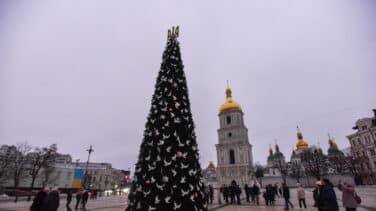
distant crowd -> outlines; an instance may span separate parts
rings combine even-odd
[[[32,204],[30,208],[30,211],[57,211],[60,205],[60,194],[57,186],[53,188],[47,187],[39,191],[35,196]],[[78,209],[86,210],[86,205],[90,196],[91,199],[96,199],[99,192],[95,191],[90,191],[82,189],[80,189],[75,193],[76,201],[74,208],[77,210]],[[72,191],[67,189],[66,194],[66,202],[65,207],[66,205],[67,210],[71,210],[70,205],[72,201]]]
[[[257,206],[260,205],[260,197],[262,197],[266,206],[274,206],[277,199],[279,198],[283,199],[285,209],[287,210],[294,207],[290,199],[290,189],[285,183],[279,184],[268,184],[262,189],[259,183],[256,182],[252,185],[245,184],[243,189],[245,194],[245,199],[246,203],[252,203]],[[336,194],[334,190],[334,186],[327,178],[316,182],[316,185],[312,191],[314,202],[314,206],[320,211],[339,211]],[[342,193],[343,207],[348,211],[356,211],[356,209],[361,202],[360,198],[356,193],[353,181],[347,181],[345,182],[339,181],[338,188]],[[236,182],[237,181],[233,181],[228,185],[224,184],[219,188],[218,203],[222,204],[222,199],[225,203],[241,205],[241,196],[242,190]],[[307,209],[306,196],[306,190],[301,184],[297,183],[297,197],[296,199],[299,205],[300,209]],[[208,204],[212,203],[214,195],[213,193],[213,189],[210,185],[207,192]]]

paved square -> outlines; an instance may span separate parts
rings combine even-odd
[[[95,200],[89,200],[87,206],[87,210],[112,211],[124,211],[126,204],[127,198],[124,196],[111,196],[109,197],[100,197]],[[235,211],[258,210],[277,211],[284,210],[283,198],[277,198],[276,205],[274,206],[266,207],[263,199],[261,196],[260,201],[261,206],[256,206],[248,203],[244,203],[239,206],[229,205],[222,207],[224,205],[214,204],[209,206],[209,210],[224,211]],[[357,193],[361,196],[362,200],[362,204],[358,209],[358,211],[376,211],[376,186],[371,187],[365,187],[357,188]],[[0,211],[28,211],[31,203],[24,200],[22,200],[16,203],[10,201],[6,202],[0,202]],[[305,210],[309,211],[318,210],[313,206],[312,189],[307,187],[306,192],[307,206],[309,207]],[[74,210],[75,200],[74,198],[71,204],[70,209],[65,207],[66,200],[63,193],[61,198],[60,203],[59,211],[67,211]],[[291,200],[294,205],[294,210],[300,210],[298,206],[298,202],[295,189],[291,189]],[[338,200],[338,204],[340,205],[340,210],[345,210],[342,206],[341,196],[341,192],[336,189],[337,196]]]

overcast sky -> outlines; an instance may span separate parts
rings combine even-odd
[[[35,146],[45,146],[56,142],[60,152],[71,154],[74,159],[86,160],[86,148],[92,144],[95,150],[92,156],[92,161],[113,163],[114,167],[133,170],[142,138],[146,117],[151,105],[151,99],[166,42],[167,29],[173,25],[180,25],[180,41],[201,158],[201,165],[205,168],[210,160],[216,161],[215,145],[217,141],[218,109],[225,99],[226,80],[230,81],[234,99],[241,104],[253,149],[254,160],[265,164],[269,145],[277,140],[283,153],[289,158],[296,143],[296,124],[301,127],[306,141],[311,145],[320,142],[323,149],[327,149],[327,132],[334,136],[341,149],[350,146],[345,136],[352,133],[352,127],[358,118],[373,116],[371,109],[376,108],[376,2],[371,0],[347,1],[329,1],[325,0],[305,1],[195,1],[123,1],[66,0],[62,1],[0,1],[0,144],[15,144],[24,140]]]

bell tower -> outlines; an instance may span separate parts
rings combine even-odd
[[[244,124],[243,115],[240,104],[236,102],[232,99],[232,89],[227,85],[226,94],[226,101],[220,106],[218,115],[219,117],[218,142],[216,145],[217,157],[217,177],[219,185],[225,184],[229,185],[233,179],[242,187],[245,184],[250,184],[253,177],[253,163],[252,146],[248,140],[248,130]]]

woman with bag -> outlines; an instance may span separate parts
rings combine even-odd
[[[346,209],[346,211],[356,211],[356,209],[358,205],[357,198],[359,198],[356,193],[355,190],[353,181],[347,180],[346,182],[342,183],[341,179],[338,184],[338,188],[341,192],[342,190],[342,195],[343,207],[347,208]]]

